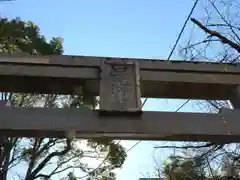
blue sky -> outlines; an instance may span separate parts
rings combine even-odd
[[[60,36],[64,38],[64,42],[65,54],[77,55],[106,56],[152,58],[166,59],[189,12],[193,4],[193,0],[183,0],[179,1],[173,0],[164,1],[158,0],[121,0],[117,1],[109,0],[73,0],[69,1],[51,0],[17,0],[13,2],[0,3],[0,10],[1,16],[5,16],[12,18],[17,16],[24,20],[28,20],[32,21],[40,27],[42,33],[48,38],[55,36]],[[117,180],[136,180],[147,172],[152,173],[154,166],[154,162],[152,156],[155,155],[158,161],[164,160],[168,154],[173,152],[166,151],[154,151],[153,146],[158,142],[146,142],[141,143],[128,153],[128,158],[124,166],[117,174]],[[182,101],[169,101],[149,100],[144,107],[145,110],[151,110],[174,111],[177,107],[181,105]],[[184,43],[193,29],[193,25],[189,23],[179,44]],[[181,111],[197,111],[198,109],[191,104],[187,104]],[[201,4],[199,4],[194,13],[194,17],[199,17],[202,12]],[[123,144],[128,148],[136,142],[125,141]],[[179,48],[177,48],[172,59],[179,59],[178,52]]]

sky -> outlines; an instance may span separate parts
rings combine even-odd
[[[20,17],[22,20],[31,21],[39,26],[42,34],[49,38],[59,36],[64,39],[64,44],[65,54],[74,55],[97,56],[103,56],[141,58],[163,59],[167,58],[176,40],[178,34],[193,5],[193,0],[183,0],[179,1],[173,0],[169,0],[165,1],[161,0],[121,0],[117,1],[109,0],[73,0],[69,1],[53,0],[15,0],[17,1],[0,3],[0,15],[11,18]],[[122,169],[117,172],[117,180],[136,180],[141,177],[146,176],[151,176],[154,171],[155,164],[153,157],[154,155],[159,165],[164,161],[167,156],[174,152],[167,150],[157,150],[153,148],[158,142],[144,141],[139,144],[128,153],[128,157]],[[174,111],[184,102],[179,100],[157,100],[149,99],[144,107],[144,110],[159,111]],[[186,28],[182,37],[179,43],[181,46],[186,41],[194,28],[190,22]],[[183,107],[180,111],[201,111],[195,105],[190,103]],[[200,17],[202,12],[202,4],[199,4],[194,11],[193,17]],[[128,150],[136,141],[124,141],[123,144]],[[180,59],[178,46],[171,59]]]

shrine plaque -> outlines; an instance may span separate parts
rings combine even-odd
[[[100,93],[100,110],[111,111],[137,111],[141,110],[141,103],[140,86],[139,71],[138,62],[132,62],[121,60],[109,60],[107,61],[102,61],[101,66],[101,70]]]

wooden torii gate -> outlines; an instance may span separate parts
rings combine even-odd
[[[100,110],[92,110],[86,107],[74,108],[22,108],[0,107],[0,135],[32,137],[57,137],[62,138],[66,137],[66,132],[75,132],[75,138],[104,138],[141,140],[196,141],[229,142],[240,142],[240,102],[240,68],[231,64],[227,64],[200,62],[166,61],[145,59],[112,58],[102,57],[72,56],[63,55],[59,56],[40,56],[0,54],[0,92],[17,92],[50,94],[54,93],[61,94],[86,93],[93,96],[100,96]],[[230,100],[235,109],[227,109],[215,114],[207,113],[160,112],[142,112],[140,97],[218,100]]]

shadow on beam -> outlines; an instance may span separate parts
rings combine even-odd
[[[162,134],[157,135],[149,134],[150,135],[144,134],[130,134],[122,133],[124,134],[112,133],[98,133],[94,132],[90,133],[77,132],[75,138],[80,139],[105,139],[126,140],[137,140],[158,141],[180,141],[201,142],[212,142],[221,144],[222,143],[227,143],[240,142],[240,135],[227,135],[229,136],[223,135],[195,135],[191,134],[187,135],[160,135]],[[25,137],[29,138],[33,137],[50,138],[66,138],[65,132],[61,131],[55,131],[33,130],[0,130],[0,136],[15,137]]]
[[[54,56],[48,57],[34,56],[28,57],[20,56],[22,57],[2,56],[0,52],[0,83],[5,85],[0,88],[0,92],[23,92],[27,93],[60,94],[71,94],[80,86],[84,86],[89,94],[97,96],[99,95],[100,75],[100,59],[103,60],[107,58],[91,57]],[[240,71],[237,66],[222,64],[214,64],[195,62],[190,62],[156,61],[144,60],[138,63],[140,67],[141,91],[142,97],[157,98],[199,99],[212,100],[229,100],[229,95],[235,86],[240,85],[239,76],[240,78]]]

